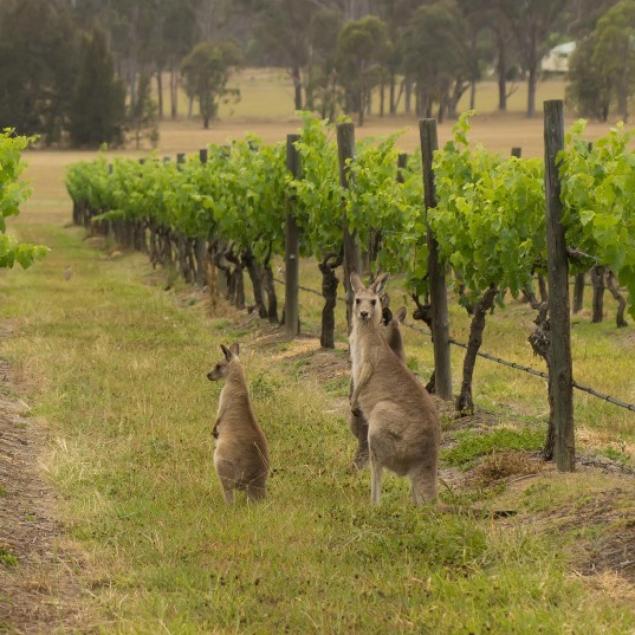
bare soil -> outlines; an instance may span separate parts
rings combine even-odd
[[[79,575],[84,563],[75,551],[64,545],[64,530],[56,517],[59,500],[44,475],[40,460],[48,442],[44,422],[28,416],[29,407],[23,402],[13,397],[11,372],[7,363],[0,360],[0,633],[50,633],[60,631],[87,632],[85,617],[82,613]]]

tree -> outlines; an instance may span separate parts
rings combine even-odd
[[[69,128],[72,144],[78,146],[97,146],[103,143],[118,144],[123,141],[123,127],[125,115],[125,89],[121,81],[115,77],[112,57],[107,47],[105,33],[95,29],[90,37],[85,37],[82,45],[79,74],[72,101],[70,115]]]
[[[322,9],[313,15],[310,27],[309,36],[310,50],[306,86],[306,108],[310,111],[319,107],[322,118],[334,119],[337,95],[336,54],[338,36],[342,25],[342,15],[337,9]]]
[[[358,111],[358,125],[362,126],[364,122],[364,112],[373,84],[377,82],[390,50],[390,46],[386,24],[375,16],[368,16],[359,20],[346,23],[339,34],[337,52],[339,78],[347,92],[346,99],[347,111]]]
[[[442,119],[450,89],[455,78],[464,71],[466,64],[464,25],[455,3],[451,0],[440,0],[434,4],[421,6],[415,13],[402,39],[404,62],[404,70],[416,81],[420,113],[430,117],[432,113],[432,107],[435,102],[439,104],[439,114]]]
[[[601,70],[610,84],[617,100],[617,106],[621,117],[627,122],[629,114],[629,100],[635,91],[635,0],[621,0],[618,4],[605,13],[599,20],[595,31],[595,44],[592,58],[592,62],[595,67]]]
[[[185,81],[186,91],[198,100],[204,128],[209,128],[209,121],[217,116],[219,101],[225,97],[239,97],[238,89],[228,89],[227,85],[231,72],[241,61],[240,53],[236,46],[230,42],[217,44],[210,42],[204,42],[197,45],[193,49],[183,61],[181,71]]]
[[[58,0],[43,2],[39,0],[7,0],[0,5],[0,116],[0,130],[6,127],[14,127],[18,133],[31,134],[36,133],[44,135],[46,142],[58,142],[67,122],[76,71],[76,36],[67,4]]]
[[[612,97],[612,91],[609,76],[605,73],[603,68],[596,65],[594,58],[594,53],[597,43],[596,35],[594,33],[577,42],[576,50],[571,57],[569,65],[569,84],[567,88],[567,100],[582,116],[595,118],[603,121],[607,121],[609,114]]]
[[[557,29],[557,19],[562,15],[568,0],[500,0],[499,9],[507,19],[514,35],[524,69],[527,74],[528,95],[527,108],[527,117],[534,117],[536,108],[536,90],[539,74],[541,61],[548,48],[548,36]]]
[[[620,115],[626,122],[629,114],[628,106],[630,98],[635,91],[635,0],[622,0],[602,16],[597,22],[595,29],[584,38],[580,40],[571,60],[569,73],[570,83],[567,89],[568,99],[582,115],[597,118],[603,121],[607,121],[612,103],[616,103]]]
[[[156,147],[159,139],[159,134],[157,124],[157,106],[151,96],[150,83],[150,76],[144,73],[139,75],[136,102],[130,105],[128,116],[128,123],[135,140],[135,145],[138,150],[141,146],[141,142],[145,136],[149,139],[153,147]]]

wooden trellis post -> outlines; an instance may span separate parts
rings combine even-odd
[[[451,365],[449,335],[449,322],[446,284],[444,266],[439,262],[438,244],[428,225],[427,241],[428,245],[428,274],[432,319],[432,323],[435,369],[435,393],[444,400],[452,400]],[[435,119],[422,119],[420,123],[420,135],[423,166],[424,198],[426,213],[437,205],[433,168],[433,156],[438,147],[437,128],[437,123]]]
[[[551,363],[549,387],[554,407],[554,428],[555,436],[554,453],[559,471],[573,471],[575,467],[575,443],[574,439],[572,365],[570,338],[569,270],[565,231],[562,221],[563,208],[561,200],[561,185],[557,155],[564,149],[564,117],[562,100],[552,100],[544,102],[545,177],[547,244],[549,295],[548,301],[551,335],[550,344]]]
[[[299,313],[299,234],[295,214],[295,199],[290,197],[286,219],[285,234],[285,331],[288,336],[293,337],[300,331]],[[288,134],[287,139],[287,167],[295,180],[301,177],[300,156],[295,144],[301,137],[297,134]]]
[[[355,234],[350,232],[347,221],[343,218],[343,242],[344,258],[343,262],[344,272],[344,282],[346,291],[347,317],[348,330],[351,331],[352,313],[353,293],[350,281],[350,276],[353,271],[361,273],[361,257]],[[354,158],[355,150],[355,132],[353,123],[348,122],[337,125],[337,139],[340,175],[340,182],[343,188],[349,188],[350,169],[347,163]]]

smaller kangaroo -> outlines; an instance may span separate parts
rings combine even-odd
[[[382,469],[386,467],[399,475],[410,477],[412,498],[416,505],[429,501],[436,501],[437,468],[440,433],[438,417],[431,398],[413,374],[389,347],[381,322],[382,316],[380,296],[387,277],[383,276],[366,289],[357,273],[352,273],[351,284],[355,294],[353,313],[353,327],[349,338],[352,359],[353,391],[351,398],[351,411],[361,408],[368,422],[368,439],[371,474],[371,502],[378,505],[380,499]]]
[[[268,449],[266,439],[254,416],[250,401],[245,377],[239,358],[239,346],[236,342],[229,348],[221,344],[224,357],[206,376],[211,381],[226,380],[220,396],[217,416],[212,433],[216,441],[214,456],[214,465],[223,490],[226,502],[232,504],[234,499],[234,490],[244,490],[251,501],[262,500],[266,494],[266,482],[269,470]]]
[[[404,323],[407,313],[407,308],[404,306],[399,309],[396,314],[386,322],[385,320],[385,337],[390,348],[397,356],[401,361],[405,363],[406,359],[400,327],[399,325]]]

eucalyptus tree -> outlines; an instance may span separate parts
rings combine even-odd
[[[337,52],[337,63],[339,80],[346,91],[346,112],[358,112],[358,125],[362,126],[364,122],[364,112],[373,87],[379,80],[389,56],[391,45],[386,24],[376,16],[368,16],[358,20],[345,23],[338,37]]]

